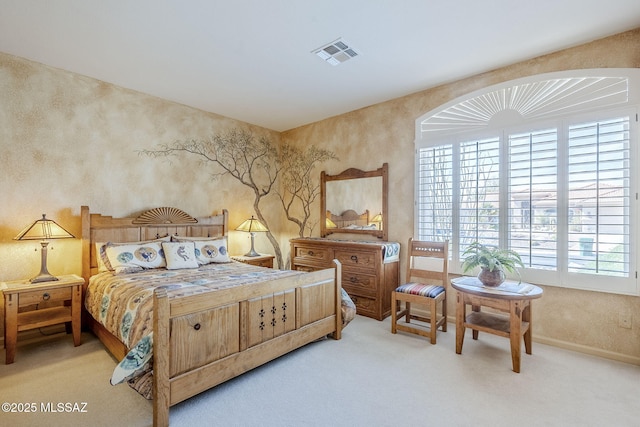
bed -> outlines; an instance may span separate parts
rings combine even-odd
[[[343,211],[340,215],[336,215],[329,210],[327,210],[326,217],[334,223],[330,228],[335,228],[353,230],[376,230],[377,228],[375,224],[370,224],[369,215],[369,210],[365,210],[363,213],[359,214],[354,210],[351,209]]]
[[[225,259],[224,245],[210,252],[211,242],[225,242],[228,230],[228,213],[224,211],[217,215],[197,219],[176,208],[155,208],[133,217],[117,218],[90,212],[88,206],[81,206],[85,311],[83,320],[120,363],[136,360],[138,365],[135,375],[147,375],[152,385],[153,425],[169,425],[169,407],[313,341],[329,336],[340,340],[343,326],[344,293],[341,288],[341,265],[335,260],[335,268],[312,272],[282,271],[253,266]],[[158,247],[166,257],[166,265],[141,269],[131,257],[132,248],[136,248],[136,257],[145,262],[157,262]],[[117,285],[130,281],[133,289],[120,292],[131,297],[126,304],[116,298]],[[192,264],[192,254],[217,256],[218,262]],[[152,357],[142,370],[141,348],[152,346]],[[121,322],[113,319],[112,306],[126,314]],[[109,296],[97,296],[99,285],[108,290]],[[180,253],[185,247],[195,252]]]

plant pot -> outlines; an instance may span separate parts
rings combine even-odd
[[[506,277],[503,271],[499,269],[492,271],[486,268],[481,268],[481,270],[477,277],[485,287],[496,287],[503,283]]]

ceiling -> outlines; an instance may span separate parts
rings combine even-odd
[[[293,128],[534,57],[640,27],[640,0],[482,0],[325,0],[319,1],[271,0],[0,0],[0,51],[278,131]],[[339,38],[360,54],[337,66],[330,65],[311,52]]]

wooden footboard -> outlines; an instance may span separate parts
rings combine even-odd
[[[168,426],[170,406],[226,381],[328,334],[340,340],[342,327],[341,308],[341,265],[336,259],[334,268],[173,299],[169,299],[164,289],[160,288],[154,293],[153,325],[154,337],[154,363],[153,388],[154,426]],[[115,218],[90,212],[88,206],[81,206],[82,224],[83,276],[88,285],[90,277],[100,271],[97,243],[104,242],[134,242],[160,238],[166,236],[225,237],[228,229],[227,211],[207,217],[194,218],[176,208],[155,208],[133,217]],[[114,356],[120,361],[129,349],[85,312],[87,323]]]
[[[157,290],[154,296],[154,364],[153,388],[154,426],[165,426],[169,424],[169,407],[326,335],[333,334],[334,339],[340,339],[342,326],[341,311],[341,265],[336,259],[336,268],[255,284],[170,301],[163,289]]]

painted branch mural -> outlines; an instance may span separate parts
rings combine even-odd
[[[229,175],[253,191],[253,208],[258,219],[271,231],[268,222],[261,210],[260,203],[266,196],[273,195],[278,197],[288,220],[296,224],[300,237],[310,236],[317,222],[311,219],[311,206],[319,195],[319,180],[312,173],[320,162],[338,159],[332,152],[311,145],[304,150],[285,144],[278,148],[267,137],[256,137],[250,132],[238,129],[232,129],[225,133],[217,134],[205,139],[192,139],[160,145],[158,149],[141,151],[142,154],[157,158],[176,156],[184,154],[198,157],[206,167],[210,165],[213,169],[211,175],[213,179],[225,175]],[[278,267],[282,269],[285,264],[280,246],[273,233],[269,230],[266,234],[274,249]]]

